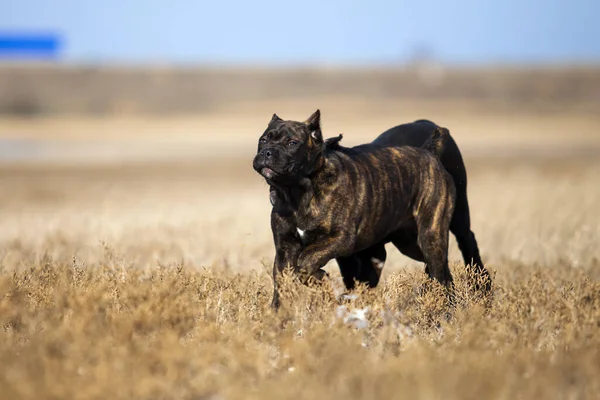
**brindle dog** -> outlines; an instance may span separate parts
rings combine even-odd
[[[385,134],[370,143],[350,148],[338,146],[325,146],[322,136],[319,109],[304,122],[283,120],[274,114],[265,131],[259,139],[258,150],[252,166],[274,189],[274,204],[271,216],[271,223],[276,251],[273,270],[274,288],[272,307],[279,307],[278,274],[290,267],[305,284],[312,278],[320,280],[324,274],[322,267],[333,258],[340,260],[370,249],[380,250],[382,244],[393,242],[400,250],[410,251],[416,242],[422,256],[429,276],[448,288],[452,286],[452,276],[448,267],[448,243],[450,223],[453,215],[456,193],[453,178],[431,150],[409,146],[398,147],[387,143]],[[447,130],[438,129],[427,147],[435,149]]]
[[[485,294],[491,290],[491,278],[481,259],[475,235],[471,230],[470,215],[467,193],[467,174],[463,159],[458,146],[448,131],[427,120],[419,120],[414,122],[399,125],[389,129],[380,135],[376,142],[389,146],[411,146],[427,148],[439,157],[442,164],[452,177],[456,188],[456,199],[454,211],[450,225],[450,231],[454,234],[466,267],[471,276],[473,289]],[[351,290],[355,285],[355,281],[365,283],[372,288],[377,286],[386,258],[385,241],[346,257],[338,257],[336,260],[339,266],[346,288]],[[416,233],[410,237],[405,237],[402,244],[397,241],[393,243],[403,254],[417,261],[424,262],[424,256],[417,242]],[[342,134],[325,140],[325,147],[330,150],[342,148],[339,143],[342,138]],[[271,188],[271,199],[274,200],[275,188]]]

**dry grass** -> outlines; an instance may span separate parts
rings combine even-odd
[[[461,302],[449,315],[436,291],[419,296],[415,291],[424,281],[422,266],[390,250],[381,288],[370,292],[358,291],[356,299],[341,299],[340,278],[334,262],[327,266],[333,280],[321,290],[289,285],[281,315],[274,315],[269,309],[272,287],[268,272],[273,256],[267,188],[249,167],[252,148],[242,146],[244,156],[226,160],[208,159],[204,162],[74,167],[18,165],[0,167],[0,221],[0,391],[2,399],[127,399],[344,398],[474,399],[595,398],[600,391],[600,212],[598,208],[600,163],[593,159],[495,159],[467,158],[473,227],[488,266],[495,272],[496,293],[486,306],[467,292],[457,246],[452,238],[450,256]]]
[[[453,398],[593,398],[598,394],[600,306],[600,265],[577,269],[567,266],[543,269],[513,266],[497,278],[496,295],[488,309],[463,295],[464,305],[456,310],[448,321],[438,293],[430,292],[419,298],[414,292],[423,279],[422,274],[405,271],[388,276],[383,286],[372,293],[364,293],[340,307],[332,290],[319,291],[301,288],[289,292],[285,299],[289,307],[276,317],[268,308],[272,286],[265,275],[209,272],[177,265],[135,270],[101,264],[83,266],[78,259],[71,264],[57,264],[43,257],[35,265],[16,273],[0,274],[2,339],[0,343],[0,390],[4,399],[79,398],[143,399],[186,398],[295,398],[408,398],[412,399]],[[343,309],[367,311],[364,320],[346,315]],[[467,294],[459,273],[458,292]]]

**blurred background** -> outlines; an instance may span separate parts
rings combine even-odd
[[[118,244],[133,257],[181,255],[206,264],[210,254],[228,265],[273,256],[268,222],[269,205],[265,183],[250,167],[258,139],[274,112],[285,119],[302,120],[321,108],[325,137],[344,133],[343,145],[367,142],[394,125],[426,118],[450,129],[468,163],[474,230],[481,233],[482,251],[493,260],[527,254],[534,260],[565,256],[550,252],[540,243],[564,243],[543,215],[530,219],[531,211],[545,201],[550,214],[561,201],[553,191],[559,172],[571,171],[559,181],[565,197],[573,190],[577,198],[592,198],[591,183],[598,170],[591,166],[600,153],[600,2],[592,0],[414,1],[375,0],[350,3],[343,0],[288,2],[270,0],[209,2],[186,0],[170,1],[0,0],[0,182],[7,189],[0,199],[4,224],[0,240],[17,240],[31,248],[71,248],[81,242],[96,244],[99,238]],[[255,240],[239,253],[222,243],[222,237],[202,238],[208,232],[222,232],[242,244],[250,234]],[[526,230],[528,239],[507,234],[507,220],[520,209],[524,219],[512,228]],[[519,165],[518,173],[507,172]]]
[[[218,2],[135,0],[127,1],[26,0],[3,3],[0,18],[0,116],[5,118],[0,131],[6,141],[1,159],[25,157],[27,139],[43,139],[31,156],[41,157],[44,151],[64,161],[78,156],[84,160],[131,157],[191,157],[215,154],[205,146],[226,146],[228,152],[243,151],[253,144],[274,111],[289,119],[302,119],[320,107],[327,134],[346,133],[347,144],[363,141],[396,124],[422,118],[432,119],[463,139],[466,153],[520,151],[553,152],[552,141],[541,147],[539,139],[573,138],[567,151],[590,151],[590,124],[562,120],[556,125],[557,115],[578,119],[595,118],[600,100],[600,27],[595,20],[600,7],[594,0],[576,0],[567,4],[559,0],[511,0],[482,3],[470,0],[389,1],[385,0],[350,3],[341,0],[290,2],[267,0]],[[133,140],[137,145],[123,153],[122,147],[105,143],[109,139]],[[78,139],[67,147],[53,148],[52,139]],[[28,125],[22,120],[35,118],[37,122]]]

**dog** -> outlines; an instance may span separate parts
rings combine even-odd
[[[448,289],[453,285],[453,279],[448,266],[448,250],[449,232],[456,199],[456,190],[453,178],[436,155],[435,149],[443,148],[443,137],[450,135],[446,129],[436,129],[425,148],[394,145],[386,132],[372,142],[346,149],[333,139],[326,144],[322,137],[320,110],[316,110],[305,122],[285,120],[274,114],[259,140],[256,154],[253,160],[253,169],[264,178],[271,188],[271,227],[276,251],[273,268],[274,291],[271,306],[276,309],[280,306],[278,277],[284,269],[291,269],[303,284],[322,279],[325,273],[322,267],[335,257],[348,286],[347,276],[360,277],[364,253],[372,257],[371,264],[376,263],[375,274],[380,276],[384,256],[379,254],[385,243],[391,242],[402,252],[414,258],[420,256],[426,265],[425,273]],[[357,269],[357,259],[362,263]]]
[[[385,146],[412,146],[426,148],[438,156],[443,166],[453,178],[456,191],[456,198],[454,210],[450,225],[450,230],[455,237],[468,272],[472,279],[472,287],[475,292],[485,294],[491,291],[491,278],[481,259],[477,242],[474,234],[471,229],[469,204],[467,194],[467,174],[463,159],[457,144],[447,130],[428,120],[421,119],[416,121],[395,126],[382,133],[376,141]],[[346,288],[350,290],[354,288],[356,281],[365,283],[372,288],[377,286],[386,258],[385,241],[369,248],[355,253],[348,257],[340,257],[336,259]],[[424,257],[415,238],[411,245],[396,246],[403,254],[417,261],[424,262]],[[330,150],[340,149],[341,134],[336,137],[325,139],[325,147]],[[272,203],[276,197],[276,189],[271,187]],[[438,135],[440,131],[444,131],[442,135]]]

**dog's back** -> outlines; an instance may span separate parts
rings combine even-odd
[[[418,120],[414,122],[398,125],[387,130],[378,136],[372,143],[385,146],[408,146],[421,147],[438,128],[436,124],[428,120]]]
[[[379,135],[372,143],[384,146],[404,146],[423,147],[437,155],[445,169],[449,172],[453,179],[458,191],[466,191],[466,185],[467,181],[466,170],[462,156],[456,143],[447,129],[441,127],[429,120],[418,120],[411,123],[402,124],[391,128]]]

